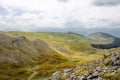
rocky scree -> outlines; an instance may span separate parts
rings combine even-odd
[[[105,57],[105,58],[97,60],[93,63],[89,63],[85,64],[82,66],[78,66],[75,68],[66,69],[62,71],[57,71],[52,74],[53,75],[48,78],[41,78],[38,80],[120,80],[120,76],[119,78],[120,72],[120,52],[118,53],[112,54],[108,56]],[[109,74],[108,73],[113,74],[113,76],[109,75],[108,76],[110,77],[106,78],[105,75]],[[86,70],[83,74],[79,74],[79,72],[80,70],[80,73],[84,71],[81,70]],[[111,78],[115,76],[116,74],[117,78]]]

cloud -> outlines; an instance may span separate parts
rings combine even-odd
[[[5,15],[8,14],[7,10],[2,7],[0,7],[0,13],[1,15]]]
[[[59,0],[57,1],[64,2],[69,2],[69,0]]]
[[[99,6],[115,6],[120,5],[120,0],[94,0],[94,5]]]
[[[0,0],[0,29],[5,28],[5,29],[8,28],[8,29],[13,28],[21,30],[29,30],[41,28],[58,28],[62,29],[67,28],[76,27],[75,29],[87,28],[110,27],[118,27],[120,22],[120,6],[107,7],[103,7],[93,6],[93,0],[37,0],[33,2],[33,0]],[[103,0],[95,0],[99,3],[103,1],[104,2]],[[112,1],[113,0],[109,0],[110,1]],[[67,4],[64,3],[68,2],[67,3]],[[107,0],[106,1],[108,2],[108,0]]]

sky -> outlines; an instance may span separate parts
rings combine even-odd
[[[45,28],[51,28],[66,29],[70,28],[72,29],[76,28],[74,29],[90,28],[88,29],[97,28],[112,28],[116,29],[119,28],[120,30],[120,0],[0,0],[0,30],[21,30],[26,31]]]

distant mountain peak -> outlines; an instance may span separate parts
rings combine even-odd
[[[116,37],[112,35],[107,33],[101,32],[95,32],[97,33],[93,33],[89,35],[88,34],[88,38],[90,38],[90,39],[95,37],[98,38],[114,38]]]
[[[97,33],[93,33],[87,36],[87,37],[89,41],[93,46],[93,47],[104,48],[110,48],[119,47],[120,45],[120,38],[118,38],[114,36],[107,33],[99,32],[95,32]]]

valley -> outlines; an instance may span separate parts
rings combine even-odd
[[[104,33],[94,33],[87,36],[85,36],[77,34],[70,32],[24,32],[14,31],[10,31],[8,32],[0,32],[0,80],[44,80],[44,79],[49,77],[54,73],[57,71],[62,71],[66,69],[73,69],[77,67],[75,66],[83,66],[84,64],[93,63],[93,64],[94,67],[91,67],[94,68],[96,66],[94,64],[98,64],[100,63],[95,63],[97,60],[106,58],[105,59],[105,62],[107,58],[104,57],[107,56],[118,53],[120,52],[120,39],[111,35]],[[88,70],[89,72],[91,68],[88,69],[79,69],[79,74],[76,75],[84,75]],[[105,66],[101,61],[101,66],[103,67]],[[66,78],[62,78],[61,80],[66,80]],[[57,79],[52,79],[54,80],[58,80],[60,79],[55,78]],[[102,44],[102,48],[101,46]]]

